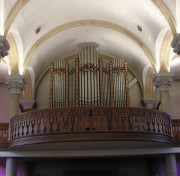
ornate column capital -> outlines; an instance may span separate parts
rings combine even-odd
[[[9,91],[10,89],[10,94],[21,94],[24,88],[25,83],[24,78],[24,76],[20,75],[10,75],[7,79],[6,85],[7,83],[8,87]]]
[[[168,72],[163,72],[165,73],[158,73],[154,76],[153,81],[155,87],[160,89],[158,90],[160,91],[169,91],[169,87],[171,86],[171,82],[174,80],[172,78],[173,74]]]

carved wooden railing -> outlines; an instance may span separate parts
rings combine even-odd
[[[95,107],[92,106],[88,107],[73,107],[54,109],[50,109],[40,110],[23,113],[13,117],[10,124],[11,130],[11,136],[10,147],[13,147],[21,145],[50,142],[73,141],[112,141],[117,140],[121,141],[128,140],[153,141],[168,143],[172,142],[170,123],[170,118],[168,114],[156,110],[152,110],[141,108],[119,107],[104,107],[106,106],[99,107]]]
[[[172,127],[173,137],[173,141],[175,145],[180,145],[180,119],[173,119],[172,122]]]
[[[8,136],[9,124],[7,123],[0,123],[0,150],[4,150],[8,149]]]

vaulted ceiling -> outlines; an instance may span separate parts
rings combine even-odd
[[[15,64],[18,64],[19,73],[23,74],[28,67],[32,73],[36,81],[48,67],[51,61],[58,57],[63,57],[78,53],[78,44],[84,42],[96,42],[99,46],[98,51],[103,54],[121,58],[127,60],[130,68],[138,77],[143,85],[150,67],[155,73],[161,71],[170,71],[170,62],[171,64],[171,71],[175,73],[176,78],[180,78],[180,58],[173,53],[170,45],[173,37],[176,33],[180,32],[180,0],[125,0],[73,0],[0,0],[0,35],[5,35],[10,43],[12,51],[17,53],[13,53],[8,57],[4,58],[4,62],[0,62],[0,76],[1,82],[4,81],[7,74],[7,69],[11,70],[13,63],[12,59],[16,60]],[[14,55],[14,58],[9,58]]]

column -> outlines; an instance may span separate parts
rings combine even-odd
[[[159,89],[161,105],[161,109],[162,111],[167,113],[170,114],[170,105],[169,88],[170,87],[172,80],[172,73],[168,73],[164,72],[166,73],[160,73],[156,74],[155,78],[154,79],[154,83],[155,87]],[[166,154],[165,156],[166,166],[166,170],[167,176],[177,176],[176,159],[176,155],[174,154]]]
[[[17,174],[17,163],[16,158],[7,158],[6,161],[6,176],[16,176]]]
[[[10,91],[10,106],[9,121],[15,115],[19,114],[19,104],[20,96],[24,88],[24,80],[22,75],[10,75],[7,80],[7,84]],[[17,167],[16,158],[11,158],[13,157],[6,159],[6,176],[16,176],[17,174]],[[9,130],[9,141],[11,135]]]
[[[143,100],[146,106],[146,108],[151,109],[153,109],[157,100],[155,99],[157,98],[151,97],[144,97]]]
[[[154,83],[155,87],[159,89],[160,96],[161,108],[162,111],[167,113],[170,114],[170,105],[169,88],[170,87],[172,80],[172,75],[173,77],[172,73],[166,72],[164,73],[160,73],[156,74],[153,81],[154,81]]]
[[[166,166],[166,170],[167,176],[177,176],[176,160],[176,155],[174,154],[168,154],[165,156]]]

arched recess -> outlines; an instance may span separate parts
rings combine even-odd
[[[143,73],[144,77],[143,82],[144,80],[144,97],[153,97],[154,93],[153,79],[154,73],[152,68],[148,66],[144,69]]]
[[[128,30],[117,24],[105,21],[90,19],[86,20],[80,20],[74,21],[58,26],[47,33],[38,40],[31,48],[27,54],[23,65],[23,71],[24,73],[26,69],[31,58],[38,48],[45,42],[50,38],[58,33],[63,31],[69,29],[82,26],[98,26],[108,28],[119,32],[125,35],[136,43],[144,52],[149,60],[151,64],[153,69],[156,70],[155,67],[155,63],[154,58],[152,54],[148,48],[138,37]]]

